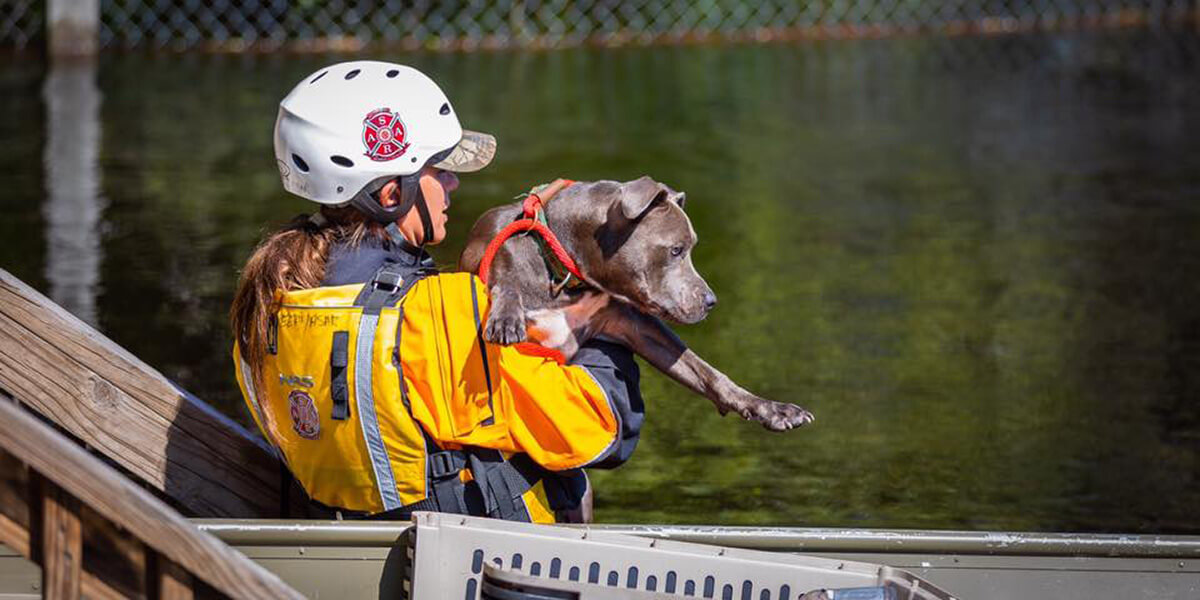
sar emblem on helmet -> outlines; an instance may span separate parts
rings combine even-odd
[[[319,438],[320,428],[320,418],[313,399],[308,393],[300,390],[294,390],[288,395],[290,414],[294,431],[303,438],[313,440]]]
[[[394,159],[402,155],[410,145],[405,142],[406,130],[398,115],[392,112],[387,108],[382,108],[371,112],[364,118],[362,139],[366,150],[365,155],[375,161],[386,161]]]

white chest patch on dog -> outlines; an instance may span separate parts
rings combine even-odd
[[[582,295],[579,300],[565,307],[533,310],[526,313],[526,330],[528,338],[544,347],[557,350],[569,359],[578,349],[578,342],[574,332],[584,328],[593,315],[608,304],[610,297],[606,294],[589,292]]]

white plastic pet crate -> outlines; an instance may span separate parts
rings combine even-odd
[[[955,600],[951,595],[913,574],[883,565],[652,539],[585,529],[529,524],[437,513],[415,513],[413,526],[400,539],[407,547],[404,564],[405,587],[410,600],[480,599],[485,564],[531,577],[618,590],[652,592],[651,598],[660,595],[733,600],[796,600],[804,593],[818,589],[884,587],[889,600]],[[577,591],[546,597],[567,598],[606,598],[598,588],[585,596],[578,593],[579,585],[569,586]]]

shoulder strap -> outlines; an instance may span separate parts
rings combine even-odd
[[[384,265],[377,270],[370,281],[366,282],[355,300],[354,305],[363,307],[364,313],[378,315],[384,307],[395,304],[420,277],[419,273],[411,274],[407,282],[402,273],[410,268],[394,263]]]

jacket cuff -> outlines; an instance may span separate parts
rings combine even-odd
[[[611,407],[619,420],[618,439],[602,454],[585,466],[593,468],[614,468],[628,460],[636,448],[644,419],[644,404],[640,392],[640,371],[632,353],[622,345],[608,341],[592,340],[582,346],[569,363],[584,367],[606,394]]]

